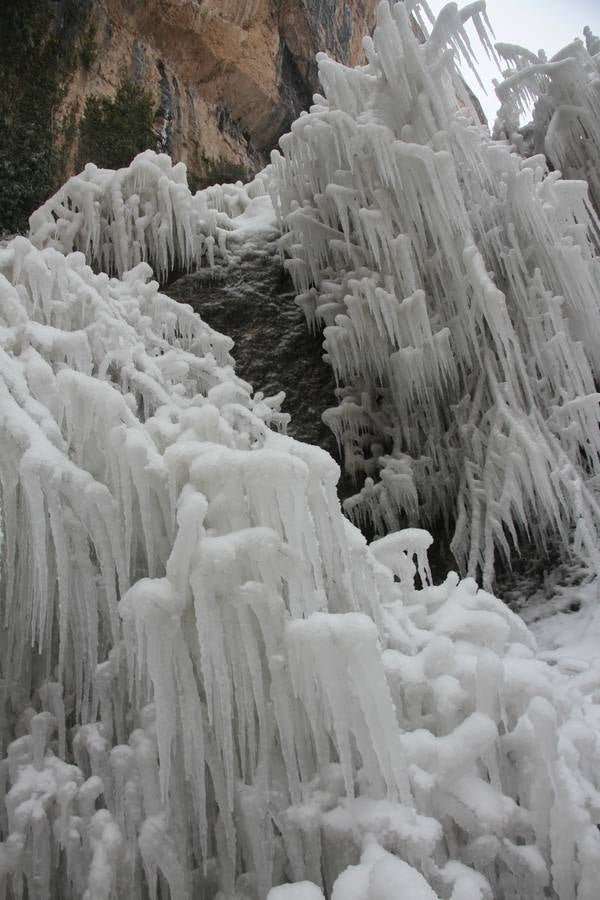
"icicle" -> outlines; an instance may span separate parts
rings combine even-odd
[[[427,562],[430,534],[404,522],[456,518],[455,552],[491,581],[494,557],[527,531],[542,547],[554,533],[598,567],[598,473],[598,263],[588,229],[596,227],[582,184],[548,174],[539,156],[522,165],[503,142],[494,144],[456,103],[462,96],[451,47],[472,57],[464,25],[469,18],[486,44],[484,6],[449,7],[424,46],[415,40],[410,19],[420,5],[382,4],[366,67],[351,70],[320,57],[324,96],[294,124],[270,167],[249,186],[219,186],[190,196],[182,165],[148,152],[116,174],[89,166],[31,219],[35,245],[20,237],[0,246],[1,730],[0,895],[48,898],[242,896],[380,899],[403,890],[415,898],[568,897],[595,900],[600,869],[597,673],[593,666],[572,678],[537,657],[529,631],[504,603],[454,573],[435,586]],[[326,327],[327,352],[340,383],[338,408],[325,414],[342,446],[347,467],[366,479],[360,494],[345,503],[355,518],[395,532],[371,544],[342,516],[335,489],[340,469],[327,453],[279,434],[281,397],[256,394],[232,371],[231,340],[211,330],[192,310],[159,294],[148,260],[159,274],[224,253],[232,242],[272,240],[275,209],[290,230],[283,243],[309,319]],[[542,74],[546,81],[583,56],[575,43]],[[117,280],[92,271],[86,260],[116,271],[130,270]],[[530,63],[517,48],[510,52],[518,75]]]
[[[311,296],[306,317],[323,323],[324,347],[339,386],[340,407],[325,412],[351,475],[363,471],[368,478],[359,493],[345,501],[345,509],[361,525],[370,521],[379,532],[417,522],[456,521],[454,547],[461,565],[492,583],[497,554],[507,558],[526,532],[543,547],[554,530],[593,568],[598,564],[591,546],[600,532],[593,487],[578,449],[580,440],[596,445],[596,425],[584,426],[575,411],[575,398],[591,394],[600,359],[598,303],[600,269],[595,251],[600,226],[587,206],[585,185],[547,174],[539,156],[522,164],[506,143],[492,141],[485,129],[471,123],[457,103],[461,90],[448,47],[458,52],[473,66],[474,57],[465,26],[471,21],[487,52],[493,55],[483,3],[447,4],[422,47],[411,29],[406,5],[380,3],[378,25],[368,46],[369,66],[352,72],[323,57],[319,58],[326,101],[298,120],[273,163],[290,271],[301,296]],[[560,143],[587,132],[597,148],[597,64],[577,41],[547,64],[517,46],[500,45],[499,52],[513,67],[501,90],[512,99],[563,85],[565,97],[556,108],[571,124],[548,123],[547,143],[556,145],[556,155],[572,152]],[[581,480],[581,503],[565,480],[550,486],[549,472],[563,471],[567,458]],[[543,447],[544,463],[533,461],[533,444]],[[523,451],[531,469],[527,474],[516,460]],[[581,86],[587,113],[574,96]]]

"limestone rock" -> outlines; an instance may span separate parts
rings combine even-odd
[[[211,161],[218,161],[227,176],[227,162],[254,172],[267,161],[269,152],[302,109],[308,108],[314,91],[318,89],[314,56],[322,49],[351,66],[364,60],[361,39],[374,25],[376,0],[171,0],[105,0],[100,4],[84,0],[52,0],[57,29],[65,38],[65,44],[74,54],[75,63],[58,118],[78,122],[89,95],[114,96],[122,78],[131,78],[151,92],[156,112],[155,125],[163,150],[188,164],[190,171],[199,176],[208,174]],[[83,46],[87,46],[86,64],[80,51]]]

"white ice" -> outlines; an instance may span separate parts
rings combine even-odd
[[[445,7],[425,43],[418,43],[406,4],[381,2],[374,35],[364,42],[369,64],[350,71],[322,54],[319,61],[323,91],[307,115],[300,116],[273,155],[271,192],[283,226],[287,264],[310,328],[323,327],[325,356],[338,382],[339,405],[323,414],[342,448],[344,466],[362,488],[346,502],[346,512],[359,524],[370,522],[380,534],[409,524],[454,527],[453,551],[460,568],[492,585],[498,559],[506,560],[525,539],[544,554],[551,542],[567,546],[594,571],[599,572],[600,509],[597,496],[599,413],[596,385],[600,364],[600,258],[597,254],[600,223],[589,204],[586,184],[549,172],[542,154],[523,160],[506,140],[493,140],[473,114],[456,67],[455,50],[472,63],[467,27],[471,20],[486,49],[491,50],[482,3]],[[548,127],[547,153],[556,166],[563,151],[573,160],[566,176],[588,177],[592,199],[600,156],[600,104],[598,62],[577,42],[549,63],[531,65],[531,55],[519,47],[499,46],[498,51],[513,67],[511,76],[498,90],[510,98],[524,87],[581,94],[581,110],[557,98],[557,113],[569,122]],[[574,142],[593,166],[573,154]],[[585,106],[586,141],[580,140]]]
[[[152,276],[226,254],[231,241],[272,239],[274,224],[265,191],[272,191],[295,277],[315,320],[327,322],[327,351],[343,386],[335,424],[348,458],[365,467],[364,504],[389,530],[403,503],[413,510],[458,509],[457,548],[491,579],[494,549],[527,527],[542,544],[551,534],[575,538],[580,554],[593,563],[598,515],[593,490],[597,448],[597,261],[584,230],[582,188],[545,174],[540,159],[522,163],[505,144],[492,144],[463,108],[448,43],[470,54],[464,26],[470,15],[483,29],[482,4],[446,12],[430,45],[415,42],[405,6],[382,3],[367,66],[351,71],[322,56],[323,97],[295,123],[272,167],[249,186],[220,186],[191,197],[183,170],[148,152],[117,174],[88,168],[32,218],[32,235],[0,246],[0,498],[2,539],[0,657],[0,894],[9,900],[110,899],[205,900],[513,900],[596,900],[600,866],[600,727],[597,667],[582,665],[576,674],[539,656],[530,630],[499,599],[453,572],[435,585],[427,561],[430,533],[415,526],[369,543],[342,514],[335,490],[340,468],[326,452],[285,436],[286,417],[235,374],[229,339],[162,294]],[[94,274],[90,263],[118,272]]]

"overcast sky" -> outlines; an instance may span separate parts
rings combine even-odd
[[[583,26],[589,25],[594,33],[600,35],[600,0],[487,0],[488,15],[495,32],[495,41],[519,44],[535,52],[542,48],[546,50],[549,57],[577,36],[582,37]],[[499,77],[496,67],[489,62],[471,26],[467,26],[474,50],[481,64],[480,76],[488,92],[487,98],[466,70],[465,76],[478,96],[491,124],[498,104],[490,79]],[[445,0],[428,0],[432,11],[436,14],[445,4]],[[466,5],[467,0],[458,0],[459,7]]]

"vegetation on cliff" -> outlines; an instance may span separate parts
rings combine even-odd
[[[59,142],[55,141],[55,113],[61,94],[61,86],[71,63],[52,27],[52,16],[48,5],[37,0],[3,0],[3,26],[0,30],[0,143],[0,232],[14,232],[24,230],[29,215],[58,185],[62,176],[62,155]]]
[[[102,168],[120,168],[128,165],[136,155],[146,149],[155,149],[157,141],[153,126],[153,103],[149,93],[129,79],[123,77],[114,98],[109,97],[91,96],[86,101],[84,115],[80,124],[78,158],[80,169],[90,160]]]

